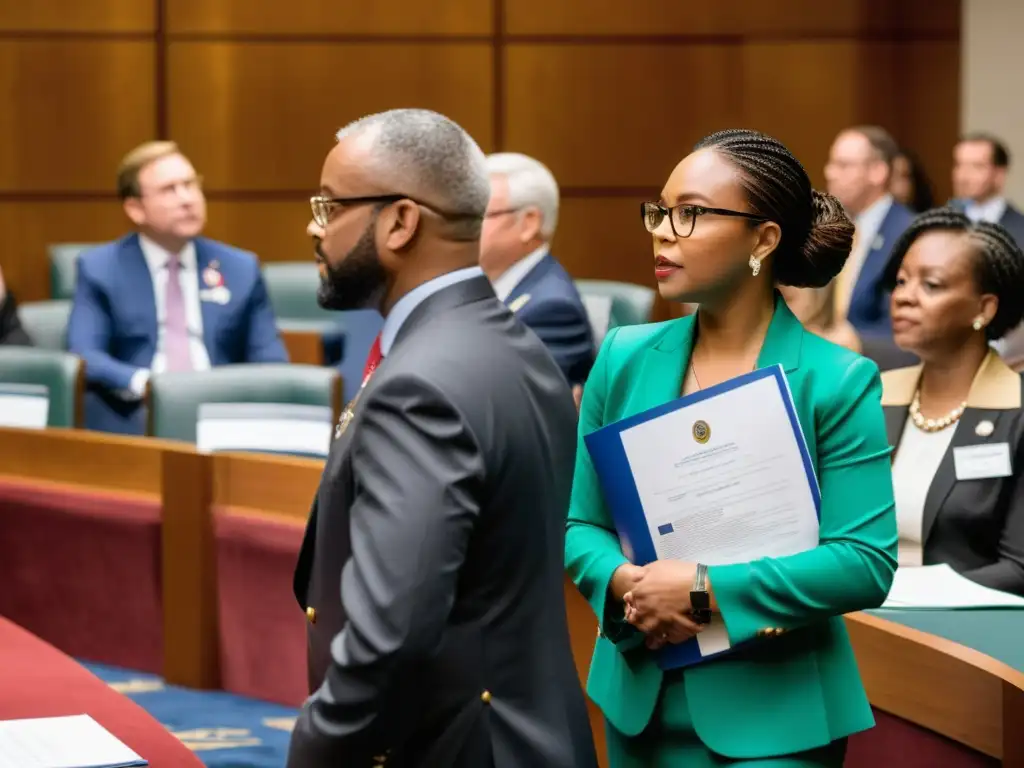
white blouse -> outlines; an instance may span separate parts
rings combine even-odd
[[[900,566],[922,566],[922,536],[923,514],[926,497],[939,465],[949,446],[956,429],[956,423],[938,432],[925,432],[914,425],[912,419],[908,417],[898,445],[892,468],[893,485],[898,526],[899,544],[898,561]]]

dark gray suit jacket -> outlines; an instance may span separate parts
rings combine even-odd
[[[296,595],[308,617],[310,687],[319,689],[305,705],[294,730],[288,765],[294,768],[373,765],[460,768],[590,768],[596,764],[588,718],[571,651],[563,593],[564,530],[575,457],[576,409],[566,381],[542,343],[499,302],[483,276],[444,288],[420,303],[402,326],[392,349],[358,397],[352,420],[331,448],[294,576]]]

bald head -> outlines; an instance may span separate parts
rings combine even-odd
[[[361,118],[337,132],[338,143],[347,145],[344,150],[359,159],[360,171],[382,191],[406,194],[440,213],[458,216],[471,237],[478,237],[490,193],[484,154],[470,135],[455,122],[436,112],[420,109],[397,109]]]

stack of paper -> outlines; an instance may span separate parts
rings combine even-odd
[[[915,609],[974,609],[997,608],[1024,608],[1024,598],[982,586],[958,574],[947,564],[929,566],[898,568],[888,596],[881,608],[902,610]]]
[[[0,768],[130,768],[149,764],[88,715],[76,716],[0,721]]]

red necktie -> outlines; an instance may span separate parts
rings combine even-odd
[[[379,333],[374,342],[368,355],[364,369],[363,386],[368,380],[383,359],[381,348],[381,336]]]

